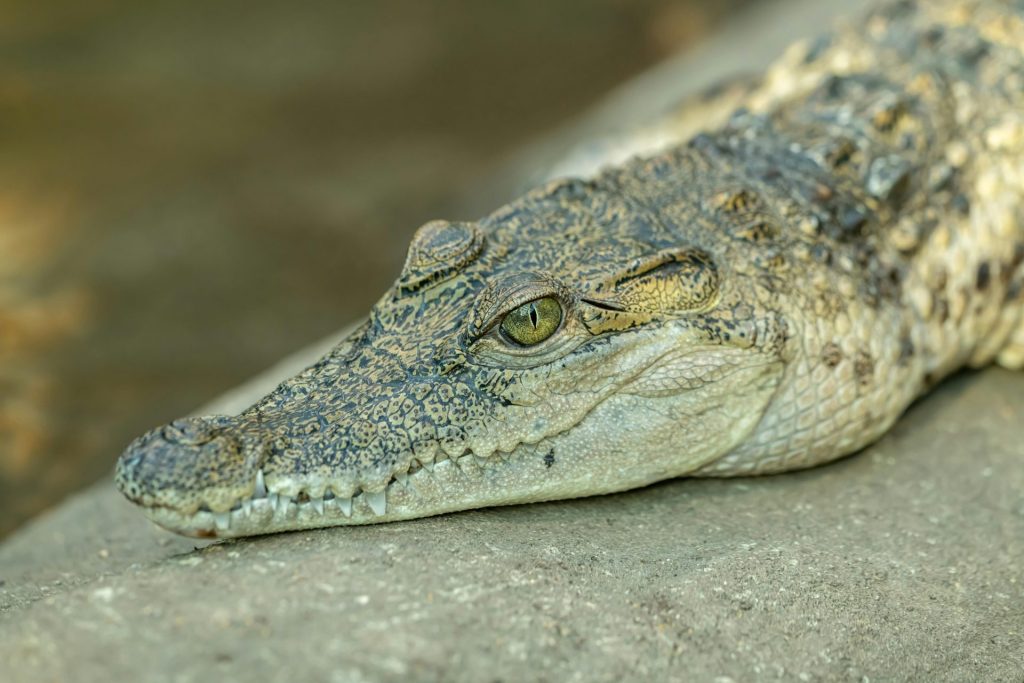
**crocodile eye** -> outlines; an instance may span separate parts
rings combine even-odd
[[[500,325],[501,332],[511,340],[523,346],[530,346],[535,345],[549,338],[558,328],[562,320],[563,314],[561,304],[554,297],[545,297],[527,303],[506,314]]]

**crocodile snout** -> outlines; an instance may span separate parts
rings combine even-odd
[[[194,511],[203,507],[213,510],[227,509],[237,500],[251,492],[258,469],[267,452],[267,442],[260,430],[227,416],[183,418],[151,431],[129,445],[117,462],[115,480],[119,490],[132,501],[150,507],[165,507],[180,511]]]

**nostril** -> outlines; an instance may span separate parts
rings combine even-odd
[[[188,507],[194,504],[224,503],[228,498],[234,501],[247,488],[251,487],[261,452],[251,453],[247,450],[245,426],[238,418],[225,416],[205,416],[179,419],[150,431],[129,444],[119,459],[115,471],[115,482],[119,490],[132,501],[172,507]]]
[[[161,434],[163,439],[172,444],[186,446],[199,446],[209,442],[222,433],[224,429],[232,423],[232,419],[225,416],[215,416],[213,417],[195,417],[178,419],[163,427]]]

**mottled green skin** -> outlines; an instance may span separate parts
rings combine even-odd
[[[214,502],[203,496],[208,484],[240,477],[249,482],[260,464],[268,476],[320,472],[337,480],[339,472],[349,474],[351,491],[388,482],[395,470],[407,470],[417,454],[433,461],[437,447],[450,454],[514,449],[520,441],[537,441],[551,432],[555,416],[530,417],[530,407],[572,390],[597,396],[615,385],[601,368],[616,347],[633,344],[642,327],[673,323],[716,345],[728,340],[742,346],[758,345],[779,352],[783,332],[774,316],[758,321],[740,288],[731,288],[726,298],[717,286],[719,268],[699,246],[716,230],[715,209],[680,224],[669,220],[669,203],[690,204],[695,198],[675,174],[690,174],[707,162],[692,150],[679,150],[679,156],[639,165],[592,181],[561,181],[517,201],[477,224],[429,224],[413,244],[413,255],[431,252],[430,238],[448,237],[480,252],[455,271],[442,259],[438,268],[423,267],[412,257],[398,283],[372,310],[369,322],[330,355],[280,387],[240,417],[212,423],[217,455],[208,446],[188,452],[166,444],[182,439],[159,430],[144,437],[121,463],[134,468],[132,497],[160,495],[163,490],[196,492],[193,505]],[[496,326],[503,313],[542,294],[558,295],[567,311],[563,330],[551,342],[527,349],[502,340]],[[493,423],[514,420],[515,412],[534,422],[506,436]],[[672,291],[644,297],[640,285],[671,279]],[[209,423],[189,421],[188,428],[203,431]],[[660,267],[644,273],[651,256]],[[592,405],[574,407],[579,419]],[[694,314],[714,302],[714,313]],[[248,438],[253,441],[243,449],[234,442]],[[204,459],[192,466],[187,455]],[[202,485],[189,488],[199,474]]]
[[[1024,335],[1024,211],[1018,179],[1024,180],[1024,141],[991,140],[1023,106],[1024,61],[1012,41],[998,41],[983,17],[1020,22],[1021,7],[982,1],[979,24],[957,24],[947,19],[962,3],[891,4],[865,22],[868,29],[839,31],[778,66],[805,84],[779,86],[772,72],[725,125],[666,151],[607,170],[592,179],[555,181],[475,223],[430,223],[418,232],[399,280],[373,308],[368,322],[319,363],[290,380],[238,417],[180,421],[136,440],[118,462],[120,490],[171,529],[203,535],[240,535],[294,528],[399,519],[470,507],[614,491],[681,474],[727,475],[785,470],[835,459],[879,437],[912,400],[945,374],[966,363],[987,363],[1001,352],[1011,365]],[[560,331],[534,347],[520,347],[500,333],[501,318],[518,305],[545,296],[557,297],[565,311]],[[270,491],[296,500],[254,522],[237,510],[239,500],[251,498],[258,469]],[[447,459],[441,475],[407,488],[404,479]],[[351,514],[323,514],[324,498],[357,501]],[[201,509],[219,512],[233,509],[230,527],[193,517]],[[1000,181],[986,179],[998,163]]]

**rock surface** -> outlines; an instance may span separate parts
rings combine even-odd
[[[815,471],[744,480],[679,480],[624,494],[557,503],[483,510],[397,524],[305,532],[209,545],[176,537],[153,527],[106,482],[86,491],[25,527],[0,547],[0,681],[392,681],[843,680],[1020,681],[1024,663],[1024,375],[994,369],[954,377],[913,408],[882,441],[863,453]],[[215,411],[236,411],[323,349],[309,349],[209,408]],[[792,31],[803,31],[821,3],[807,1],[808,13],[787,9]],[[748,19],[746,31],[788,39],[777,24]],[[721,44],[703,50],[698,62],[729,51]]]

